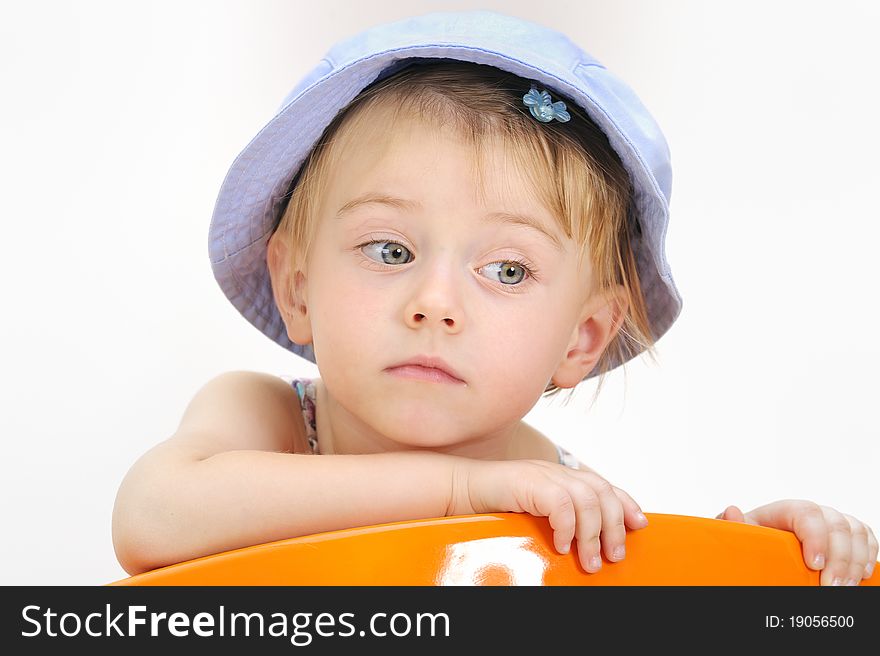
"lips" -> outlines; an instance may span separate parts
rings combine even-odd
[[[433,356],[420,355],[388,367],[388,370],[399,370],[394,373],[443,382],[465,382],[458,372],[441,358]]]

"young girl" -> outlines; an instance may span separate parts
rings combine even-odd
[[[651,349],[677,318],[682,304],[663,253],[671,179],[667,145],[656,124],[629,88],[561,34],[521,20],[486,12],[433,14],[375,28],[337,45],[289,95],[281,110],[236,159],[221,188],[210,232],[212,265],[223,292],[248,320],[275,342],[319,365],[321,379],[286,379],[250,372],[229,372],[207,383],[189,403],[176,434],[144,455],[129,472],[119,490],[113,517],[114,547],[129,574],[238,547],[349,527],[437,516],[509,511],[548,517],[560,553],[576,544],[579,561],[588,573],[625,557],[625,533],[648,524],[636,501],[521,420],[540,398],[598,376]],[[790,530],[802,541],[805,561],[828,584],[853,584],[870,575],[879,547],[871,529],[849,515],[810,502],[786,500],[743,513],[733,505],[718,517]]]

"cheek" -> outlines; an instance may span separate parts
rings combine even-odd
[[[334,358],[334,352],[338,357],[370,339],[370,333],[383,325],[381,314],[383,310],[382,296],[375,288],[363,283],[356,273],[329,270],[316,272],[315,284],[310,286],[311,300],[310,307],[313,336],[317,346],[321,343],[329,345],[326,350],[330,360]]]
[[[499,412],[526,414],[540,397],[557,368],[564,353],[571,334],[567,327],[567,317],[546,308],[555,306],[543,302],[512,312],[497,312],[485,317],[486,329],[481,331],[478,348],[474,352],[477,358],[484,390],[491,397],[484,399]]]
[[[498,429],[525,416],[539,399],[555,369],[555,365],[535,336],[543,333],[531,331],[541,329],[538,321],[521,323],[517,330],[511,330],[501,325],[483,338],[475,352],[478,359],[475,363],[478,377],[473,391],[479,400],[480,412],[478,422],[494,425],[487,428]]]
[[[396,291],[380,276],[371,275],[349,257],[336,254],[333,258],[327,257],[310,272],[310,304],[313,347],[323,376],[328,382],[335,381],[337,392],[365,372],[376,372],[390,363],[389,358],[404,354],[400,349],[406,345],[393,342],[395,332],[391,330],[392,300],[400,291]]]
[[[531,296],[525,304],[499,304],[494,310],[490,310],[484,320],[489,330],[486,342],[488,347],[524,365],[537,364],[551,360],[556,360],[570,337],[570,333],[567,328],[572,319],[569,315],[572,304],[564,294],[557,293]]]

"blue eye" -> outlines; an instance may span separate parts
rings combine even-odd
[[[404,264],[412,261],[412,256],[409,250],[404,246],[396,242],[380,240],[372,240],[361,245],[360,249],[366,252],[369,247],[373,247],[368,250],[377,251],[383,263],[388,264]],[[375,248],[378,244],[381,248]]]
[[[495,278],[506,285],[514,285],[520,283],[525,277],[528,272],[528,268],[522,263],[515,261],[501,261],[482,267],[481,270],[491,270],[501,275]]]

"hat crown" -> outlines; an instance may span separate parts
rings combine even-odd
[[[338,42],[330,48],[316,68],[297,84],[284,98],[281,108],[319,79],[369,57],[398,50],[405,52],[411,48],[438,46],[456,46],[499,53],[531,63],[558,74],[564,74],[578,64],[603,67],[601,63],[563,34],[545,26],[511,16],[483,10],[462,12],[434,12],[371,27]]]
[[[520,18],[488,11],[469,11],[465,12],[434,12],[372,27],[340,42],[331,48],[325,57],[338,68],[372,53],[426,45],[458,45],[502,52],[508,56],[515,55],[518,48],[524,61],[533,61],[537,58],[548,67],[557,68],[578,62],[602,66],[598,61],[579,47],[565,35],[550,28]]]

